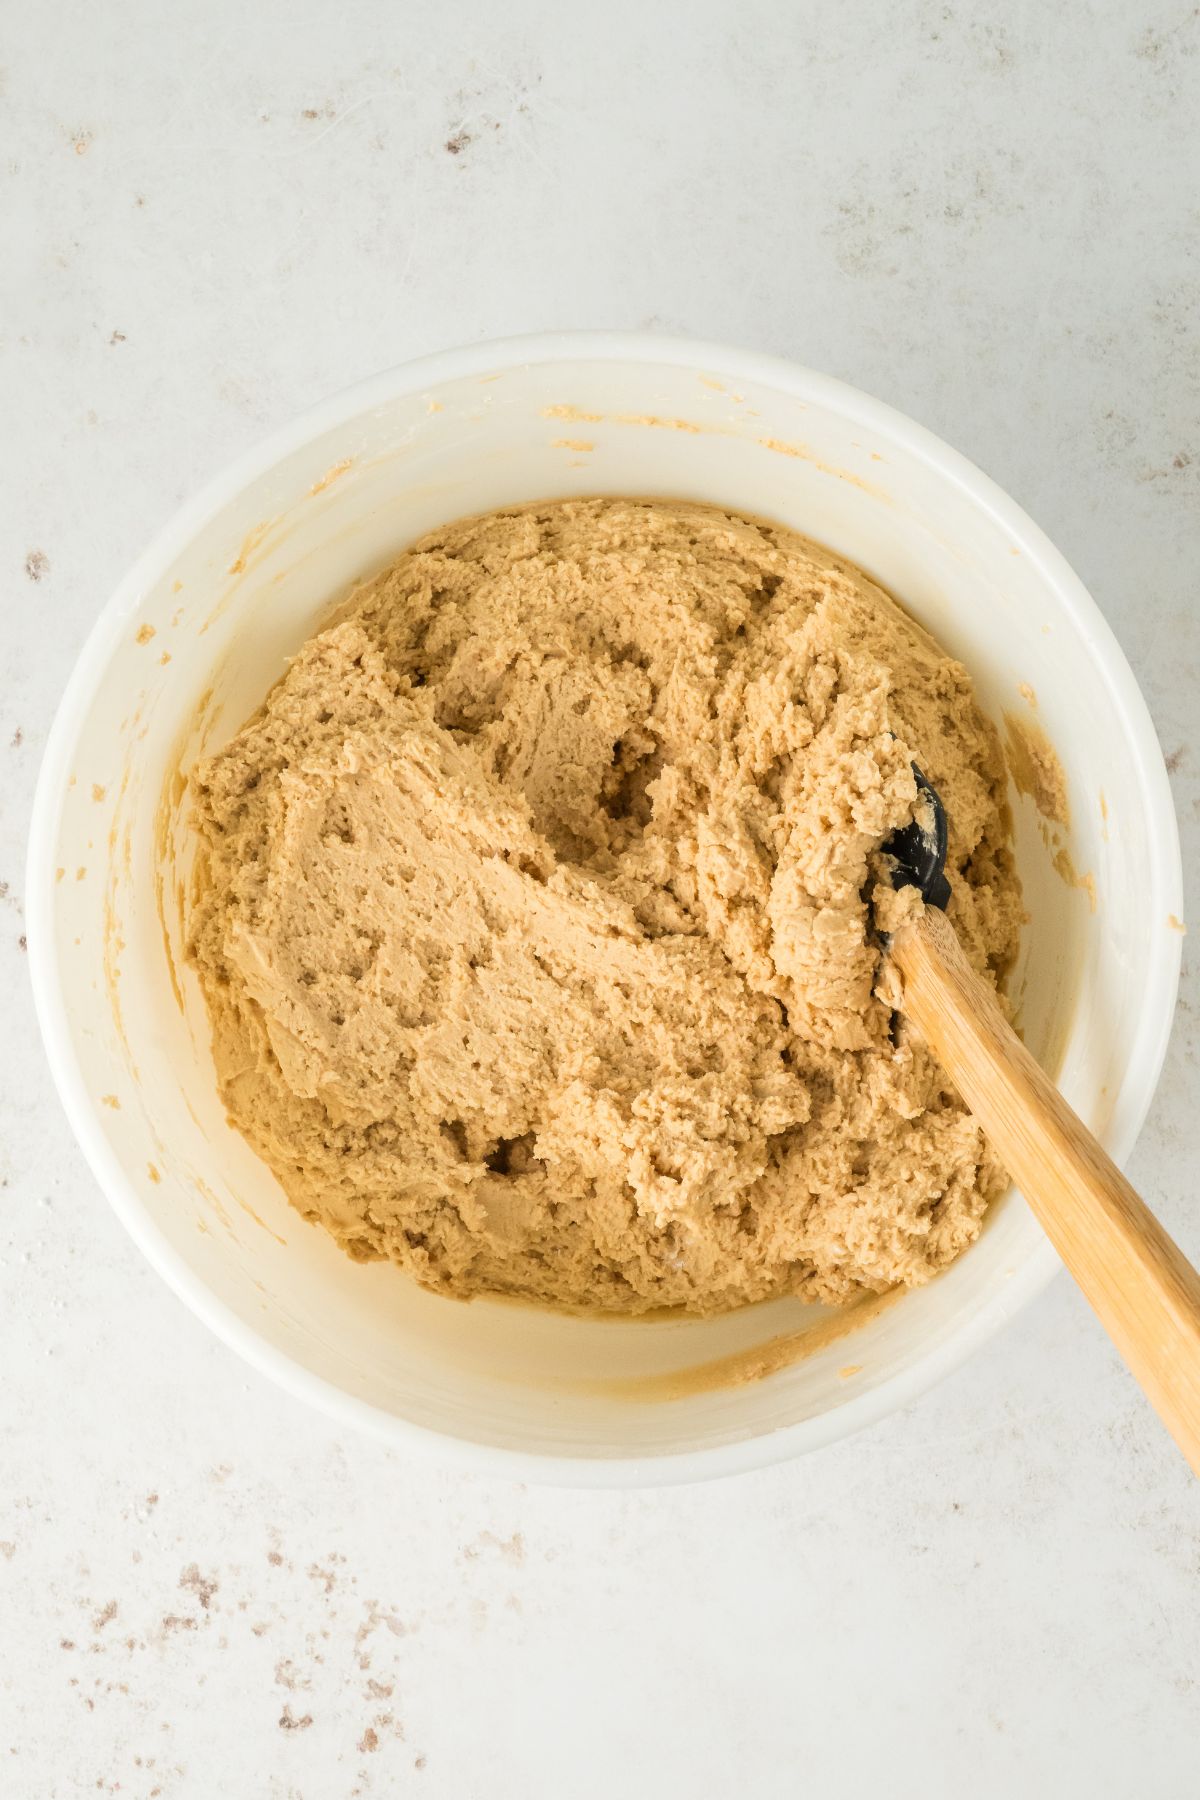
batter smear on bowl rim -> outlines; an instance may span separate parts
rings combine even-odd
[[[1010,849],[1002,750],[962,668],[859,570],[788,530],[701,505],[596,499],[515,508],[435,530],[359,590],[302,650],[235,739],[195,769],[189,789],[202,844],[189,947],[210,1007],[216,1065],[227,1112],[302,1211],[359,1259],[389,1257],[431,1288],[462,1297],[497,1291],[561,1306],[633,1313],[670,1305],[707,1313],[786,1293],[834,1303],[929,1278],[971,1242],[1006,1177],[933,1059],[899,1016],[872,919],[886,929],[920,903],[913,889],[893,893],[878,845],[913,815],[915,760],[940,792],[949,818],[953,921],[975,966],[998,982],[1014,959],[1022,910]]]

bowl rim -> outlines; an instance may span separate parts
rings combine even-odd
[[[699,339],[642,332],[569,331],[487,340],[406,361],[345,387],[279,427],[217,474],[162,527],[116,587],[84,641],[53,719],[36,786],[26,860],[27,940],[36,1011],[51,1072],[69,1123],[100,1189],[147,1260],[178,1297],[227,1345],[273,1382],[338,1422],[366,1431],[378,1440],[466,1471],[560,1486],[618,1488],[695,1482],[764,1468],[847,1436],[919,1397],[988,1340],[1042,1291],[1062,1264],[1045,1237],[1010,1277],[963,1323],[869,1391],[811,1419],[708,1448],[643,1457],[567,1456],[507,1448],[411,1423],[309,1371],[265,1340],[214,1293],[163,1235],[138,1197],[106,1135],[74,1050],[67,998],[55,952],[53,856],[75,741],[117,641],[144,594],[212,518],[282,460],[351,417],[450,381],[564,360],[688,366],[736,381],[755,382],[829,408],[868,431],[878,430],[962,494],[1008,534],[1095,649],[1096,663],[1137,763],[1148,833],[1147,886],[1155,916],[1182,915],[1182,866],[1177,821],[1165,763],[1144,696],[1107,621],[1066,560],[1024,510],[970,461],[920,424],[851,385],[787,359]],[[1168,1048],[1183,949],[1180,933],[1158,932],[1123,1078],[1103,1140],[1116,1162],[1128,1158],[1149,1109]]]

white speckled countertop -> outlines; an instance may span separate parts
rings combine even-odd
[[[860,1794],[1005,1800],[1015,1794],[1191,1800],[1200,1732],[1200,1492],[1065,1278],[969,1366],[900,1417],[810,1460],[709,1488],[620,1495],[546,1492],[445,1475],[334,1428],[252,1375],[164,1290],[118,1227],[69,1138],[37,1041],[23,963],[22,849],[35,771],[57,697],[83,637],[119,574],[184,497],[267,429],[355,377],[445,343],[546,327],[601,325],[679,330],[796,356],[895,402],[972,456],[1030,509],[1088,582],[1139,675],[1169,757],[1191,876],[1200,835],[1200,268],[1197,217],[1200,16],[1189,2],[882,0],[846,7],[766,3],[573,6],[226,0],[56,0],[10,10],[2,46],[0,569],[5,679],[0,697],[0,980],[7,998],[0,1108],[0,1794],[18,1800],[73,1796],[463,1797]],[[1200,1257],[1196,978],[1189,950],[1170,1061],[1131,1172],[1185,1247]]]

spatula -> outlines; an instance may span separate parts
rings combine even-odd
[[[952,892],[945,874],[947,830],[942,800],[915,764],[918,798],[915,821],[894,834],[882,847],[894,862],[893,885],[918,887],[927,904],[919,918],[894,932],[889,952],[903,982],[903,1008],[938,1059],[1196,1474],[1200,1475],[1200,1276],[1031,1056],[1004,1017],[992,989],[972,970],[946,911]]]

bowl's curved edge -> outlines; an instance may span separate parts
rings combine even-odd
[[[356,413],[452,379],[519,366],[582,357],[682,364],[819,398],[897,440],[983,506],[1032,560],[1097,648],[1102,676],[1138,756],[1151,828],[1150,885],[1161,912],[1182,914],[1182,868],[1177,823],[1167,772],[1148,708],[1118,641],[1077,575],[1030,517],[976,466],[921,425],[847,384],[783,359],[703,341],[635,333],[573,332],[489,341],[424,357],[366,379],[323,401],[252,448],[206,485],[158,534],[118,586],[84,642],[51,727],[35,793],[26,864],[29,965],[37,1015],[57,1091],[92,1173],[125,1227],[163,1280],[217,1336],[259,1372],[338,1423],[354,1425],[387,1444],[477,1473],[576,1487],[660,1486],[725,1477],[771,1465],[859,1431],[924,1393],[993,1336],[1043,1290],[1061,1265],[1046,1240],[970,1320],[905,1370],[814,1419],[707,1449],[646,1458],[552,1457],[425,1429],[356,1399],[269,1346],[201,1281],[165,1239],[130,1187],[105,1135],[77,1059],[53,949],[53,855],[77,725],[103,677],[106,655],[145,591],[213,515],[282,458]],[[1115,1161],[1127,1158],[1149,1110],[1167,1050],[1179,978],[1181,939],[1164,931],[1159,938],[1137,1032],[1104,1140]]]

